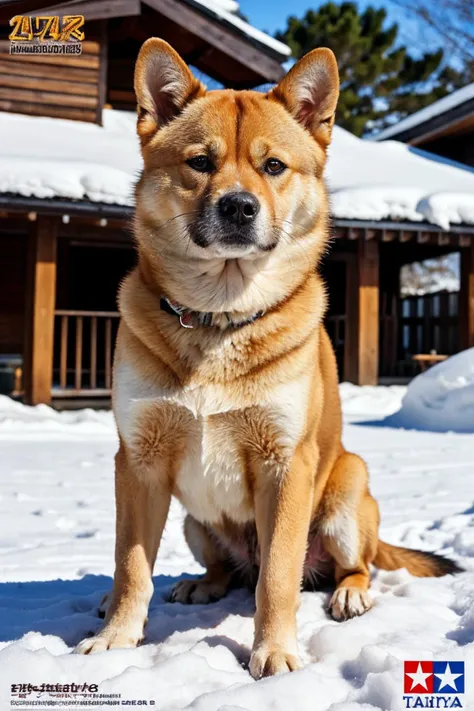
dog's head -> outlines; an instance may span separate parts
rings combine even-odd
[[[327,198],[322,176],[333,125],[339,86],[336,60],[329,49],[318,49],[309,53],[267,94],[249,91],[220,90],[207,92],[175,51],[164,41],[153,38],[143,44],[136,64],[135,87],[138,103],[138,128],[145,168],[137,187],[137,236],[140,247],[159,271],[162,285],[172,291],[170,296],[197,310],[252,310],[255,306],[266,308],[289,292],[305,270],[313,269],[326,240]]]

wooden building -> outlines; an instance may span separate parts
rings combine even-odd
[[[114,340],[118,325],[116,294],[121,278],[133,267],[135,258],[130,227],[133,205],[129,191],[141,164],[134,129],[132,76],[134,59],[143,40],[152,34],[164,37],[197,69],[228,87],[251,87],[279,80],[288,49],[223,10],[219,13],[217,0],[207,6],[205,0],[79,0],[53,7],[58,14],[72,10],[86,15],[86,36],[83,55],[58,58],[8,55],[5,37],[0,47],[0,363],[22,359],[22,383],[16,383],[27,403],[103,400],[110,396]],[[439,348],[451,352],[474,344],[474,224],[460,224],[444,228],[412,212],[390,219],[344,216],[338,204],[333,246],[322,267],[329,285],[330,301],[327,325],[336,350],[341,378],[362,384],[377,384],[379,376],[393,378],[402,374],[407,355],[400,328],[420,329],[415,312],[413,322],[401,323],[399,276],[403,264],[454,251],[461,251],[462,275],[459,319],[451,324],[455,332]],[[352,141],[362,151],[370,150],[367,143],[339,133],[333,151],[340,156],[345,150],[339,141]],[[445,176],[474,191],[474,177],[458,171]],[[431,349],[434,336],[425,325],[421,345],[424,351]],[[377,160],[368,155],[367,161],[386,165],[388,159],[382,147],[371,146],[381,154]],[[339,171],[346,179],[348,155],[343,154]],[[362,160],[354,156],[357,172],[362,172]],[[339,184],[332,174],[330,183]]]
[[[474,166],[474,82],[420,110],[382,131],[373,138],[377,141],[390,140],[402,141],[415,147],[423,149],[470,166]]]

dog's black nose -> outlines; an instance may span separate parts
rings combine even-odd
[[[260,208],[260,204],[255,196],[248,192],[239,192],[237,193],[230,193],[222,197],[219,201],[218,205],[221,216],[230,222],[237,225],[242,226],[251,223],[255,218]]]

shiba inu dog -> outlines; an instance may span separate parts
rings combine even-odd
[[[270,93],[224,90],[207,92],[172,48],[162,40],[152,38],[143,45],[136,64],[135,87],[138,103],[138,131],[145,167],[136,189],[135,233],[140,263],[124,282],[120,292],[121,323],[115,356],[113,405],[121,442],[116,459],[117,540],[115,584],[102,631],[81,643],[76,651],[86,653],[137,645],[142,638],[152,591],[152,572],[172,495],[186,508],[185,533],[192,552],[207,571],[202,578],[178,582],[172,593],[172,602],[202,604],[220,599],[236,584],[256,585],[255,636],[249,671],[256,678],[299,668],[295,619],[302,585],[310,590],[325,582],[334,587],[328,610],[338,621],[365,613],[371,607],[369,564],[390,570],[405,566],[415,576],[437,576],[457,571],[455,564],[439,556],[395,547],[378,540],[379,510],[369,491],[367,467],[361,458],[344,450],[341,440],[341,416],[335,358],[323,325],[326,291],[316,268],[329,239],[329,207],[323,174],[339,91],[337,62],[329,49],[317,49],[304,56]]]

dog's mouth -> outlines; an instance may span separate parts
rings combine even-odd
[[[229,255],[229,258],[240,255],[245,256],[257,255],[263,252],[271,252],[279,243],[272,232],[270,240],[262,239],[255,227],[236,229],[226,229],[214,220],[203,217],[189,226],[189,237],[199,247],[206,250],[210,253],[221,256]]]

